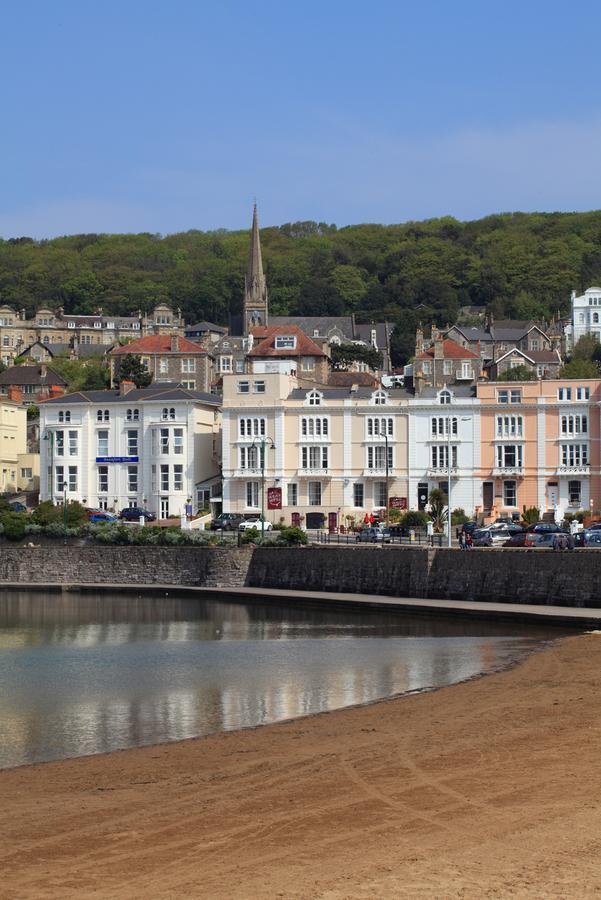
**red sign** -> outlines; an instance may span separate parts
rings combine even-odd
[[[282,489],[278,487],[271,487],[267,489],[267,508],[270,510],[276,510],[282,508]]]
[[[407,510],[407,498],[401,497],[389,497],[389,508],[396,509]]]
[[[293,527],[300,527],[301,522],[300,521],[300,513],[296,512],[295,512],[291,514],[291,523]]]

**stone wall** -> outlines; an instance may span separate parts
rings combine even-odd
[[[54,547],[20,548],[0,547],[0,582],[62,583],[162,584],[235,587],[244,585],[252,552],[252,548],[181,547],[177,548],[137,546],[107,546],[65,547],[56,543]]]
[[[306,590],[377,594],[405,597],[601,607],[601,551],[581,550],[570,552],[501,549],[461,552],[457,550],[390,547],[321,547],[281,549],[264,547],[255,549],[246,582],[251,586]]]
[[[596,550],[565,552],[517,550],[475,550],[467,553],[448,549],[313,546],[296,548],[206,547],[134,547],[93,546],[75,547],[56,545],[36,548],[0,547],[0,582],[19,583],[71,584],[84,583],[186,585],[208,587],[260,587],[296,590],[375,594],[404,597],[601,607],[601,552]]]

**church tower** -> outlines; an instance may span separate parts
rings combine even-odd
[[[243,307],[243,326],[244,336],[248,336],[250,329],[259,325],[264,326],[268,324],[268,298],[266,281],[263,271],[256,202],[254,205],[251,238],[247,271],[245,278],[245,287]]]

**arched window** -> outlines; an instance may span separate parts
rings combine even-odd
[[[175,408],[163,408],[162,413],[162,420],[174,420],[176,417]]]
[[[451,392],[447,390],[444,390],[439,393],[439,403],[442,405],[447,405],[451,403],[452,396]]]
[[[307,405],[314,406],[321,405],[323,397],[323,395],[316,390],[313,390],[308,393],[306,397],[306,401]]]
[[[388,398],[387,392],[381,390],[377,390],[372,395],[372,403],[375,405],[386,405]]]
[[[128,407],[126,415],[126,421],[139,421],[139,410],[136,408],[132,409]]]
[[[109,422],[109,410],[105,409],[106,410],[99,409],[97,412],[97,422]]]

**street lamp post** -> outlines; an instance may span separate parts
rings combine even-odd
[[[63,491],[63,536],[65,546],[67,543],[67,482],[64,480],[62,485]]]
[[[270,447],[271,450],[275,450],[275,445],[271,437],[254,438],[252,446],[258,449],[260,456],[259,460],[261,473],[261,540],[264,541],[265,521],[265,453],[266,447]]]

